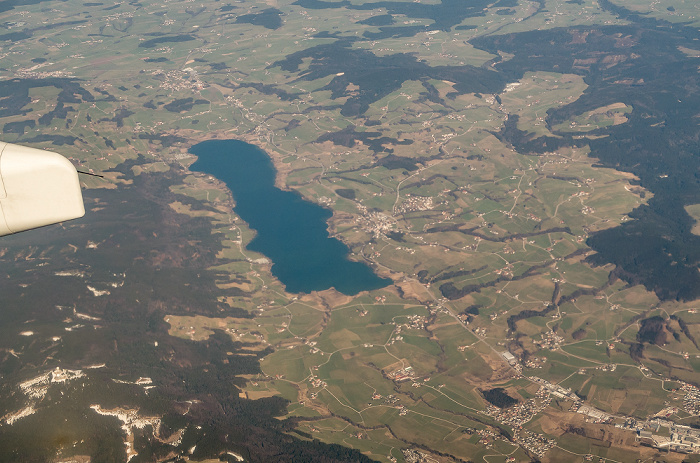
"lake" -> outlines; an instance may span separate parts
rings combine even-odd
[[[210,140],[194,145],[189,152],[199,157],[189,170],[209,174],[224,182],[231,191],[235,202],[234,210],[257,234],[246,248],[266,256],[273,262],[272,272],[286,287],[287,291],[294,293],[305,293],[333,288],[346,295],[353,295],[362,291],[382,288],[392,283],[390,279],[378,277],[367,264],[348,260],[349,250],[344,243],[328,236],[327,221],[332,215],[331,211],[315,204],[304,200],[297,192],[281,190],[275,186],[276,171],[269,156],[258,147],[238,140]]]

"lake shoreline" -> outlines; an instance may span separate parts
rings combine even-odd
[[[272,261],[271,271],[291,293],[306,293],[334,288],[342,294],[351,295],[388,286],[392,283],[391,279],[378,277],[366,263],[349,260],[350,250],[346,244],[333,237],[328,221],[332,216],[333,210],[307,201],[296,191],[280,189],[277,185],[277,171],[271,156],[257,146],[241,140],[228,140],[214,139],[195,144],[188,150],[198,158],[190,167],[191,171],[211,175],[219,180],[230,190],[235,202],[234,211],[257,233],[246,249],[263,254]]]

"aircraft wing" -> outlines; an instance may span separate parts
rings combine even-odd
[[[18,232],[80,217],[85,213],[80,185],[76,169],[66,158],[54,152],[36,149],[8,143],[0,142],[0,236]]]

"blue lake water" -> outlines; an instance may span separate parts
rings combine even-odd
[[[390,284],[392,280],[378,277],[365,263],[349,261],[349,249],[343,242],[329,237],[326,221],[332,216],[330,211],[313,203],[307,202],[296,192],[281,190],[274,186],[276,171],[268,155],[256,146],[237,140],[211,140],[196,144],[189,151],[199,157],[189,170],[209,174],[224,182],[231,191],[236,203],[234,211],[258,233],[246,249],[262,253],[273,262],[272,272],[286,287],[287,291],[295,293],[305,293],[333,288],[344,294],[353,295],[361,291],[381,288]]]

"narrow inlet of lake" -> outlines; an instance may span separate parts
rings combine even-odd
[[[275,186],[276,171],[268,155],[256,146],[237,140],[211,140],[194,145],[189,152],[199,157],[189,170],[209,174],[224,182],[231,191],[235,202],[235,212],[256,232],[256,236],[246,248],[269,257],[272,262],[272,272],[285,286],[288,292],[305,293],[333,288],[346,295],[353,295],[362,291],[378,289],[390,285],[392,280],[378,277],[366,264],[348,260],[349,250],[343,242],[329,236],[326,222],[332,215],[330,211],[318,205],[305,201],[297,192],[281,190]]]

